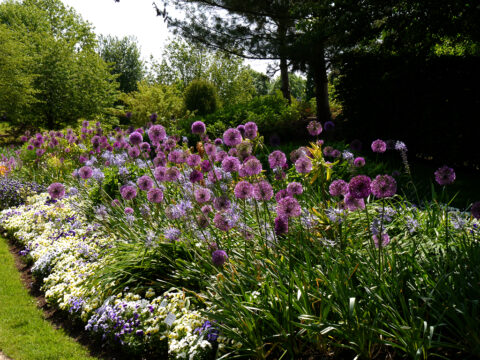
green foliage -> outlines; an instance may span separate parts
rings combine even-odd
[[[140,58],[140,51],[138,47],[136,38],[132,37],[125,37],[121,38],[109,36],[99,36],[99,46],[98,51],[103,60],[111,65],[111,73],[119,76],[115,79],[119,84],[119,90],[126,93],[138,90],[137,83],[143,79],[143,64]]]
[[[186,109],[193,112],[196,111],[200,115],[206,115],[212,113],[216,110],[217,106],[217,98],[216,89],[214,85],[205,81],[201,80],[194,80],[186,87],[184,94],[184,100]]]
[[[8,1],[0,5],[0,24],[9,29],[16,38],[20,52],[10,52],[9,61],[19,63],[19,69],[23,69],[22,95],[12,101],[10,111],[6,114],[11,124],[18,127],[46,127],[50,129],[57,129],[74,122],[81,117],[92,117],[103,112],[104,108],[113,104],[116,94],[116,85],[104,61],[94,52],[95,36],[90,25],[71,9],[66,7],[58,0],[41,1],[30,0],[21,2]],[[14,110],[20,108],[26,104],[26,111],[20,112]],[[28,58],[28,63],[21,59]],[[34,95],[34,102],[30,99]],[[35,102],[35,106],[30,105]]]
[[[289,83],[291,96],[298,100],[302,100],[304,101],[308,100],[306,94],[306,80],[302,77],[294,73],[289,73]],[[273,93],[281,88],[281,77],[276,77],[278,78],[274,79],[270,88],[270,93]]]
[[[120,99],[124,104],[125,110],[132,112],[131,122],[136,125],[145,125],[149,120],[149,116],[153,113],[157,113],[158,117],[157,122],[163,125],[167,128],[171,129],[172,123],[172,119],[177,119],[182,117],[186,114],[183,107],[183,99],[180,92],[175,86],[156,83],[150,84],[145,81],[138,83],[138,90],[128,94],[121,94]],[[116,115],[123,116],[125,111],[116,109],[111,111]]]

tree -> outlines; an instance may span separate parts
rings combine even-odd
[[[22,114],[11,112],[7,114],[10,124],[21,128],[22,126],[45,127],[51,129],[60,128],[82,117],[93,117],[103,112],[104,108],[112,105],[116,97],[116,84],[106,64],[94,50],[96,45],[95,35],[88,24],[73,10],[64,6],[60,0],[24,0],[23,2],[7,1],[0,5],[0,23],[12,32],[23,50],[23,56],[27,56],[31,62],[23,74],[32,78],[31,85],[35,99],[35,104]]]
[[[126,93],[137,90],[138,88],[137,83],[142,80],[144,72],[143,67],[143,63],[140,58],[140,51],[137,45],[137,40],[133,37],[126,37],[120,38],[109,36],[100,36],[99,41],[98,52],[104,61],[111,64],[111,73],[118,76],[116,80],[119,84],[119,90]]]
[[[289,73],[289,87],[291,90],[291,95],[295,98],[299,100],[308,100],[306,97],[306,80],[300,76],[294,73]],[[276,77],[278,78],[274,79],[272,85],[270,89],[270,93],[273,93],[281,88],[281,81],[280,77]]]

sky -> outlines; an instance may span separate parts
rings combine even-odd
[[[144,60],[148,60],[151,55],[160,60],[164,46],[173,35],[169,30],[161,17],[157,17],[151,0],[121,0],[118,4],[112,0],[61,0],[64,4],[73,8],[86,20],[92,24],[97,35],[109,35],[121,37],[132,35],[136,37]],[[255,70],[265,73],[268,61],[248,61],[247,63]]]

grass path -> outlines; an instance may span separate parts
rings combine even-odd
[[[57,360],[64,359],[72,360],[95,359],[88,355],[88,351],[81,345],[66,335],[63,329],[56,329],[45,319],[42,310],[37,308],[35,298],[29,295],[22,283],[6,240],[0,236],[0,353],[14,360]]]

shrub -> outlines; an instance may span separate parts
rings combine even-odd
[[[217,97],[216,90],[215,86],[208,82],[203,80],[193,80],[188,86],[185,90],[184,96],[184,100],[185,106],[188,110],[193,111],[197,111],[197,115],[206,115],[214,112],[217,108]]]

